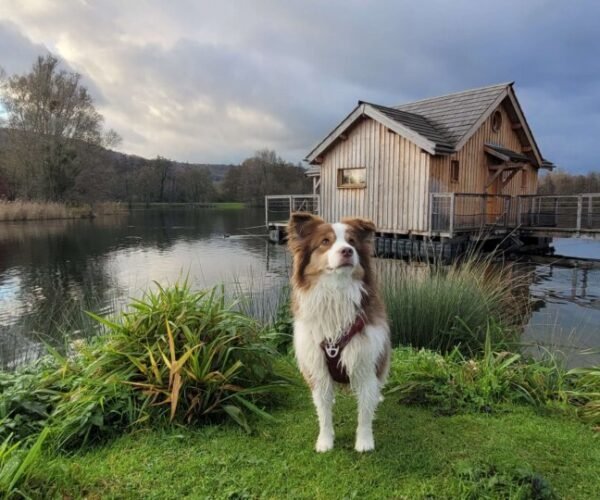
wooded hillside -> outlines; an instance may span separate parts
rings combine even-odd
[[[0,198],[68,202],[91,202],[109,200],[128,202],[186,202],[241,201],[262,205],[266,194],[309,191],[310,186],[301,167],[284,161],[274,151],[264,150],[245,160],[241,165],[179,163],[161,156],[151,159],[120,153],[113,150],[121,141],[116,131],[104,129],[102,116],[96,110],[91,96],[82,84],[80,75],[61,69],[59,60],[48,54],[37,58],[29,72],[0,79],[0,103],[5,113],[0,134]]]

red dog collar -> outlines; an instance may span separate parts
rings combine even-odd
[[[362,314],[358,314],[354,322],[335,343],[324,340],[320,345],[324,352],[328,370],[334,381],[345,384],[349,384],[349,377],[345,369],[341,363],[341,354],[343,350],[356,334],[360,333],[365,328],[365,322]]]

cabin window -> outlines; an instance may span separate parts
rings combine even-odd
[[[521,188],[523,189],[527,189],[527,184],[528,186],[527,179],[527,173],[526,169],[523,168],[521,171]]]
[[[338,188],[364,188],[366,185],[366,168],[345,168],[341,169],[338,169]]]
[[[493,113],[491,125],[492,125],[492,130],[497,133],[500,129],[502,124],[502,116],[501,112],[498,110]]]
[[[459,177],[460,165],[458,160],[452,160],[451,163],[451,181],[454,182],[459,182]]]

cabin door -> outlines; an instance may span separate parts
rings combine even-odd
[[[502,215],[502,198],[493,195],[501,194],[502,189],[501,184],[502,175],[498,175],[487,189],[487,194],[493,196],[488,196],[486,200],[486,224],[495,224]],[[488,174],[491,178],[495,173],[495,171],[489,170]]]

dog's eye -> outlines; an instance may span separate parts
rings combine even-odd
[[[355,240],[354,238],[350,238],[348,241],[349,244],[354,245],[355,245]]]
[[[321,243],[323,245],[328,245],[330,242],[331,241],[327,238],[324,238]]]

